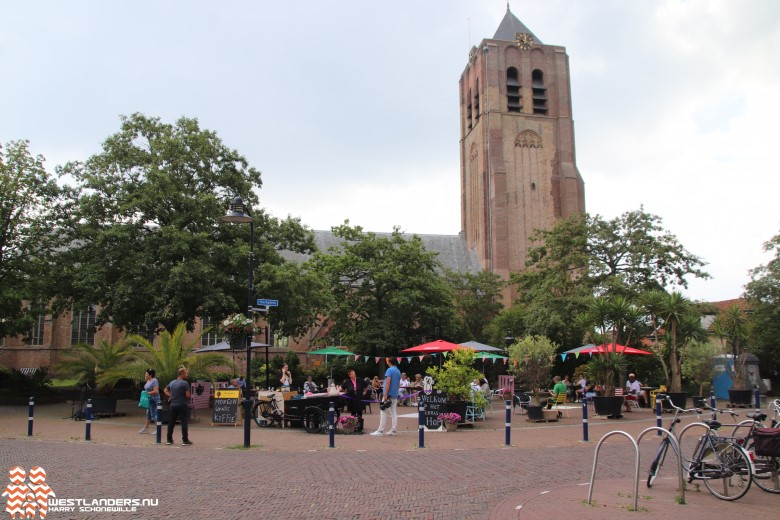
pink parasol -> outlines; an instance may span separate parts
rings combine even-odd
[[[420,345],[402,350],[401,352],[408,353],[435,353],[448,352],[457,349],[466,348],[456,344],[442,340],[436,340],[431,342]]]
[[[649,355],[653,354],[651,352],[618,344],[600,344],[602,345],[594,346],[581,350],[579,354],[602,354],[606,352],[613,352],[627,354]]]

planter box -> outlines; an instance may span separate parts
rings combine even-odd
[[[543,411],[542,409],[543,416],[545,421],[550,422],[558,421],[558,411],[553,409],[549,410],[545,409]]]
[[[730,404],[729,407],[748,407],[752,406],[753,402],[753,390],[748,389],[746,390],[736,390],[730,389],[728,391]]]
[[[544,417],[542,407],[537,405],[531,405],[526,407],[527,415],[527,420],[532,422],[535,421],[544,421]]]
[[[597,396],[593,398],[594,406],[597,415],[604,416],[611,418],[621,418],[623,410],[623,397],[615,396]]]
[[[664,392],[674,404],[676,406],[685,409],[687,405],[688,394],[684,392]],[[662,405],[664,410],[673,410],[673,409],[668,400],[664,400]]]

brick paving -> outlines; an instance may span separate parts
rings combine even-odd
[[[453,433],[427,432],[424,450],[417,447],[416,421],[412,416],[399,419],[399,436],[377,438],[366,435],[336,436],[336,449],[329,449],[327,435],[312,435],[298,429],[268,430],[252,427],[252,450],[234,449],[243,444],[243,427],[211,427],[206,414],[190,428],[194,447],[155,445],[155,437],[136,433],[142,422],[142,412],[130,402],[119,404],[129,416],[101,419],[92,423],[92,441],[84,441],[85,422],[69,420],[70,405],[37,406],[34,437],[27,437],[27,407],[0,407],[0,468],[44,466],[48,482],[59,498],[158,498],[159,506],[142,508],[140,518],[171,518],[366,519],[500,519],[598,515],[599,519],[624,518],[632,501],[631,453],[627,442],[609,440],[604,446],[594,493],[594,507],[585,504],[596,442],[582,443],[581,421],[576,412],[559,423],[531,424],[518,414],[512,417],[512,446],[504,447],[504,414],[498,410],[476,426]],[[753,519],[776,518],[780,497],[754,489],[736,503],[723,502],[702,491],[689,490],[685,506],[675,502],[676,488],[671,472],[649,491],[640,481],[640,512],[649,512],[651,516],[684,515],[691,520],[749,514]],[[596,418],[591,421],[590,441],[597,441],[604,433],[619,428],[635,435],[655,422],[650,411],[641,411],[615,422]],[[132,513],[76,513],[50,512],[47,518],[128,518]],[[642,460],[648,460],[657,446],[657,440],[649,437],[642,444]],[[367,429],[378,424],[378,413],[366,416]],[[401,413],[415,411],[411,408],[399,408]]]

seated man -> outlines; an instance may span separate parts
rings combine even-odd
[[[318,392],[318,386],[313,381],[312,376],[308,376],[307,379],[304,384],[304,393],[310,393],[314,394]]]
[[[409,392],[409,388],[411,383],[406,374],[402,372],[401,377],[399,384],[399,404],[405,406],[409,404],[409,398],[408,400]]]
[[[568,390],[567,386],[562,382],[560,376],[556,376],[553,378],[554,384],[555,382],[553,389],[550,391],[551,397],[547,399],[547,409],[551,409],[557,398],[558,394],[562,394],[566,395]]]
[[[637,401],[640,407],[644,407],[645,403],[643,394],[641,388],[641,383],[636,380],[635,374],[631,373],[628,377],[625,386],[626,391],[624,395],[626,411],[631,411],[631,407],[628,401]]]

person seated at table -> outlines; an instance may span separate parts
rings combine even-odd
[[[645,403],[644,396],[641,387],[641,383],[636,380],[636,374],[630,373],[625,385],[624,405],[625,404],[626,411],[631,412],[631,406],[629,401],[637,401],[640,407],[644,407]]]
[[[560,376],[556,376],[553,378],[554,384],[553,389],[549,392],[552,397],[547,398],[547,409],[551,409],[557,398],[559,394],[563,393],[565,395],[568,389],[566,385],[562,382]]]
[[[312,376],[308,376],[307,379],[304,384],[304,394],[308,393],[312,393],[313,394],[318,392],[318,386],[313,381]]]
[[[383,387],[382,383],[379,379],[378,376],[374,376],[371,382],[371,386],[372,392],[376,399],[376,400],[381,401],[382,399]]]
[[[476,392],[477,392],[481,391],[481,387],[480,378],[476,378],[471,382],[470,386],[472,394],[472,395]]]
[[[487,379],[483,378],[481,380],[480,390],[486,395],[490,392],[490,388]]]
[[[579,398],[580,398],[585,394],[588,383],[587,379],[583,376],[577,381],[577,385],[581,388],[576,389],[575,392],[575,401]]]
[[[598,396],[598,391],[599,385],[592,383],[594,382],[587,381],[584,393],[586,399],[591,399]]]
[[[406,406],[409,401],[408,397],[410,392],[409,393],[409,389],[411,382],[405,373],[401,373],[401,378],[399,384],[399,404]]]

